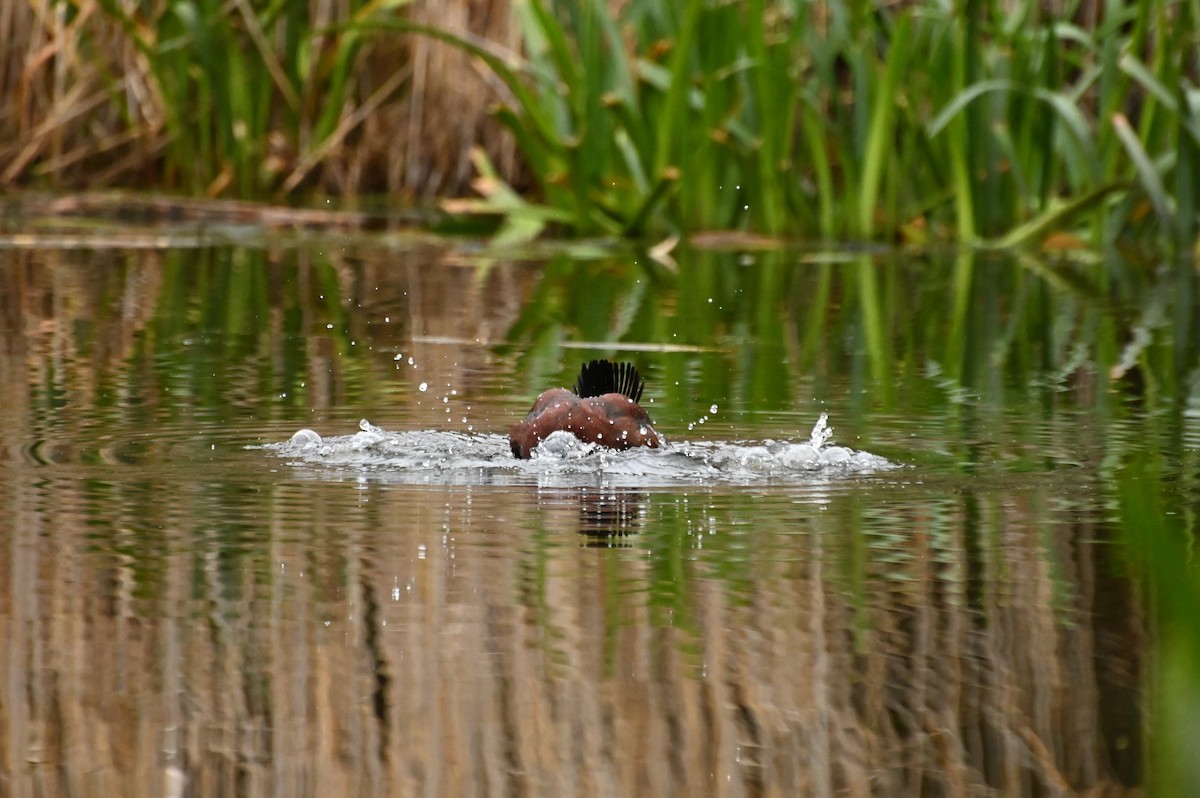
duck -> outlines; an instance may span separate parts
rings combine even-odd
[[[535,448],[552,433],[558,431],[569,432],[581,441],[616,450],[625,450],[636,447],[659,448],[664,442],[655,430],[648,414],[639,404],[646,383],[632,363],[596,359],[583,364],[573,390],[553,387],[539,395],[525,418],[511,427],[509,437],[512,453],[517,458],[528,459]]]

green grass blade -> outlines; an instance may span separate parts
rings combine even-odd
[[[1117,113],[1113,116],[1112,123],[1115,131],[1135,167],[1139,181],[1154,207],[1156,212],[1163,224],[1169,227],[1173,225],[1170,201],[1160,174],[1124,114]]]
[[[891,39],[883,80],[880,85],[876,88],[866,149],[859,206],[859,234],[869,238],[874,232],[874,220],[885,160],[893,139],[896,99],[899,89],[899,80],[905,69],[909,55],[909,34],[911,27],[911,16],[903,13]]]

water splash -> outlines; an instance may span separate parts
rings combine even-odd
[[[809,444],[815,449],[821,449],[826,443],[832,439],[833,429],[827,425],[828,413],[822,412],[814,426],[810,435]]]
[[[873,473],[898,467],[884,457],[831,444],[833,431],[824,412],[815,423],[807,442],[769,441],[753,442],[689,441],[669,443],[660,449],[639,448],[621,452],[586,443],[565,432],[556,432],[544,440],[528,461],[513,458],[507,438],[496,434],[433,430],[390,432],[361,419],[357,434],[325,437],[310,429],[300,429],[289,440],[261,447],[299,466],[313,466],[337,473],[371,474],[387,482],[510,484],[529,482],[568,484],[605,484],[649,487],[688,484],[744,484],[801,480]]]

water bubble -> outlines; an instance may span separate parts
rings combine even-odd
[[[300,445],[310,445],[322,443],[322,437],[316,432],[310,429],[304,428],[299,430],[290,437],[290,442]]]
[[[828,463],[842,463],[848,461],[851,457],[850,451],[842,447],[836,446],[832,446],[822,452],[822,459]]]

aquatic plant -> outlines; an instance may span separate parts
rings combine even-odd
[[[526,55],[517,62],[490,55],[477,43],[400,21],[400,27],[456,43],[483,58],[512,91],[499,116],[511,128],[540,188],[542,202],[564,213],[575,232],[633,234],[726,227],[803,237],[989,240],[1007,247],[1090,224],[1089,244],[1107,244],[1129,231],[1155,230],[1184,248],[1197,232],[1196,186],[1200,186],[1200,88],[1195,4],[1154,3],[1098,9],[1081,5],[1066,16],[1048,16],[1036,2],[1000,3],[972,0],[962,9],[936,4],[813,3],[760,0],[744,5],[691,0],[674,8],[632,0],[614,20],[606,2],[561,3],[527,0],[516,5]],[[1083,244],[1072,237],[1055,241],[1057,247]]]
[[[228,186],[236,196],[259,196],[280,186],[295,188],[308,174],[313,154],[339,147],[348,133],[344,110],[351,97],[354,69],[358,68],[362,36],[354,31],[321,35],[317,32],[338,20],[331,11],[309,19],[308,3],[283,2],[257,8],[248,3],[195,0],[170,3],[146,10],[112,0],[97,0],[108,17],[117,22],[145,60],[161,100],[166,150],[167,181],[221,195]],[[352,2],[346,12],[353,18],[371,18],[380,3]],[[288,159],[283,151],[298,146],[309,150],[297,160]],[[379,88],[380,97],[394,92],[400,83],[392,80]]]
[[[312,0],[277,0],[267,3],[167,0],[133,3],[122,0],[34,0],[7,8],[0,16],[0,40],[11,43],[0,59],[0,186],[145,188],[199,195],[281,200],[385,191],[455,191],[471,176],[468,148],[474,137],[485,137],[488,152],[511,170],[512,143],[496,140],[497,125],[487,115],[488,89],[465,56],[428,40],[369,37],[363,33],[373,20],[403,12],[454,30],[465,25],[461,3],[415,4],[405,0],[348,0],[334,4]],[[473,27],[504,41],[503,13],[486,14]]]
[[[1049,240],[1051,247],[1110,246],[1124,235],[1152,235],[1185,252],[1196,245],[1200,173],[1200,7],[1195,0],[1158,0],[1137,4],[1074,2],[1052,14],[1033,0],[966,0],[961,4],[788,0],[652,2],[497,0],[484,17],[515,21],[492,24],[483,37],[461,22],[462,5],[356,0],[338,5],[286,0],[263,5],[213,0],[161,0],[149,4],[76,0],[54,11],[47,1],[0,20],[5,40],[30,42],[1,61],[0,184],[140,185],[227,196],[286,198],[386,190],[464,190],[473,165],[483,200],[449,209],[507,218],[506,241],[532,237],[550,228],[586,235],[636,236],[735,228],[791,238],[927,241],[948,239],[1008,246]],[[421,60],[416,51],[425,45],[456,48],[462,62],[496,78],[467,98],[433,79],[448,63]],[[469,110],[498,100],[491,128]],[[447,143],[475,139],[484,149],[446,153]],[[508,157],[507,141],[520,150],[521,164]]]

